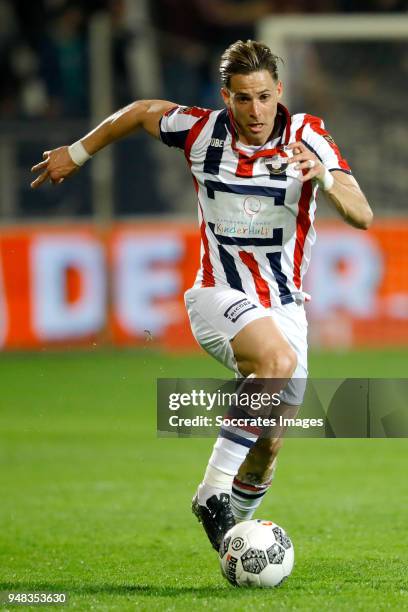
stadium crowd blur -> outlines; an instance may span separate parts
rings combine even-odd
[[[133,10],[130,3],[123,0],[92,0],[74,1],[42,0],[32,3],[21,0],[0,0],[0,54],[2,81],[0,96],[0,115],[1,119],[23,117],[86,117],[89,113],[87,30],[90,16],[100,10],[108,11],[111,17],[114,38],[113,59],[118,87],[115,87],[115,107],[139,96],[130,86],[135,80],[130,74],[132,67],[127,53],[134,40],[148,27],[156,32],[158,53],[161,68],[163,97],[189,104],[213,105],[219,103],[218,97],[214,100],[214,90],[218,91],[216,67],[220,52],[234,39],[255,38],[255,22],[267,15],[305,13],[303,0],[287,0],[283,3],[273,0],[153,0],[145,4],[144,10]],[[369,3],[363,0],[309,0],[306,13],[351,12],[400,12],[408,9],[408,0],[373,0]],[[139,22],[132,21],[132,17],[139,17]]]
[[[33,3],[22,0],[0,0],[0,57],[2,80],[0,91],[0,125],[14,123],[52,125],[68,120],[81,120],[86,122],[90,115],[89,25],[93,16],[102,10],[109,15],[112,29],[112,56],[114,80],[113,108],[122,106],[137,98],[160,97],[191,105],[195,104],[216,108],[220,106],[217,66],[220,53],[231,42],[237,39],[256,38],[256,23],[265,16],[305,13],[304,0],[174,0],[39,0]],[[408,73],[407,54],[401,53],[401,44],[387,41],[354,45],[352,62],[343,56],[337,43],[326,47],[324,53],[319,52],[319,44],[303,44],[300,53],[302,60],[293,62],[299,73],[306,67],[309,77],[300,89],[294,88],[295,112],[302,110],[305,104],[317,115],[328,103],[326,89],[319,86],[323,81],[339,79],[345,84],[356,108],[361,104],[363,115],[371,97],[378,96],[378,77],[384,78],[387,87],[398,90],[400,86],[395,80]],[[408,0],[308,0],[306,13],[387,13],[408,11]],[[146,198],[150,205],[137,208],[139,212],[158,212],[169,209],[168,199],[158,192]],[[22,193],[21,216],[41,214],[35,197]],[[120,199],[121,213],[135,212],[133,200],[125,192]],[[150,172],[146,166],[161,162],[147,157],[140,168],[141,177]],[[83,202],[69,211],[75,214],[87,214],[87,204]],[[148,59],[149,72],[144,71],[140,57]],[[27,153],[27,158],[38,149],[38,141]],[[127,157],[125,149],[121,158],[124,164]],[[365,77],[360,74],[363,65]]]

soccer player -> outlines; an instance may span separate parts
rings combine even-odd
[[[197,194],[201,241],[201,264],[193,287],[186,292],[185,300],[193,335],[207,352],[242,377],[289,380],[281,396],[283,408],[296,409],[302,402],[303,389],[293,382],[307,377],[307,324],[304,308],[305,294],[302,287],[302,279],[308,267],[315,234],[313,224],[316,206],[315,198],[319,187],[344,220],[356,228],[367,229],[372,221],[372,212],[348,165],[320,118],[303,113],[293,115],[280,103],[283,87],[278,75],[278,59],[265,44],[249,40],[235,42],[223,53],[220,64],[221,92],[225,107],[221,110],[208,110],[197,107],[188,108],[172,102],[157,100],[137,101],[113,114],[77,142],[43,153],[43,160],[31,169],[39,174],[32,184],[33,189],[48,181],[60,184],[102,148],[140,128],[172,147],[183,150],[191,170]],[[253,427],[223,427],[215,444],[203,479],[193,500],[193,510],[202,523],[213,546],[217,550],[224,534],[238,520],[250,519],[270,485],[281,441],[279,437],[261,435],[261,430]]]

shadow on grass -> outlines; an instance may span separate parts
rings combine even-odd
[[[404,597],[408,588],[408,571],[405,559],[400,556],[387,558],[388,571],[384,576],[384,559],[372,558],[358,559],[324,559],[304,561],[299,572],[295,570],[294,575],[279,589],[280,597],[287,595],[330,595],[337,596],[340,590],[344,594],[357,589],[379,594],[400,592]],[[73,580],[51,582],[41,581],[25,581],[21,580],[0,582],[0,591],[61,593],[66,592],[69,597],[76,596],[109,595],[122,597],[171,598],[186,595],[192,595],[200,599],[210,597],[239,600],[248,597],[248,592],[252,590],[234,588],[225,581],[219,585],[191,585],[160,586],[152,584],[118,584],[105,582],[83,583]]]

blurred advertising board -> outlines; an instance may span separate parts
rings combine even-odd
[[[79,224],[60,226],[17,226],[0,229],[0,349],[34,349],[59,346],[63,347],[112,345],[121,346],[143,345],[147,343],[169,349],[190,349],[196,345],[190,332],[183,304],[183,293],[193,282],[199,259],[199,235],[195,224],[175,222],[153,223],[117,223],[103,230],[91,225]],[[408,345],[408,220],[381,219],[367,232],[358,231],[339,223],[320,223],[305,288],[313,297],[307,305],[310,326],[310,344],[326,347]]]

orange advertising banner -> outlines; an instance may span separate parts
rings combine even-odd
[[[148,343],[170,349],[190,349],[196,346],[190,331],[183,301],[183,292],[193,284],[199,260],[199,235],[195,224],[177,222],[117,223],[104,232],[91,225],[12,227],[0,230],[0,348],[21,350],[57,346],[71,347],[110,344],[121,346],[143,345]],[[307,305],[311,344],[326,347],[376,346],[408,344],[408,220],[379,220],[368,232],[357,231],[340,223],[318,223],[318,239],[313,249],[311,266],[306,278],[305,288],[313,297]]]
[[[380,219],[367,231],[359,231],[340,223],[320,223],[317,227],[317,241],[313,248],[311,265],[304,284],[313,296],[308,309],[310,324],[310,345],[335,348],[408,345],[408,221],[404,219]]]

